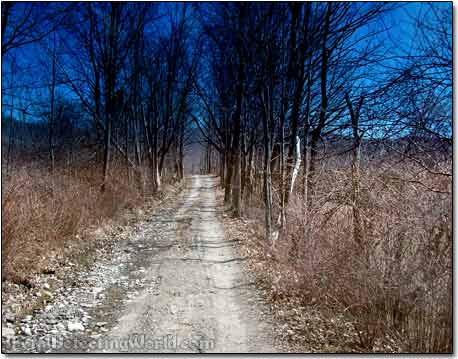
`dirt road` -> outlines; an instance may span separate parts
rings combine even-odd
[[[273,351],[272,344],[268,329],[260,320],[260,313],[252,301],[257,297],[252,284],[247,282],[240,263],[244,259],[236,257],[233,247],[236,243],[225,242],[222,226],[217,216],[216,188],[217,178],[204,176],[189,177],[182,207],[174,214],[150,222],[153,227],[157,220],[177,229],[176,233],[157,245],[170,247],[157,256],[150,257],[145,274],[147,285],[139,295],[131,300],[120,315],[116,327],[105,336],[109,342],[115,342],[116,338],[137,337],[137,345],[143,341],[147,350],[156,351],[162,346],[164,351],[195,352],[260,352]],[[144,241],[155,241],[145,236]]]
[[[18,330],[21,334],[8,338],[12,344],[6,352],[217,352],[224,353],[247,352],[274,352],[272,328],[268,313],[252,282],[243,270],[243,258],[237,257],[235,246],[239,243],[225,240],[224,230],[220,221],[222,206],[217,200],[217,178],[209,176],[191,176],[186,179],[185,190],[177,197],[172,198],[152,214],[146,222],[137,224],[135,232],[115,246],[109,258],[96,262],[88,272],[79,274],[79,279],[70,288],[62,288],[53,301],[39,312],[23,320]]]

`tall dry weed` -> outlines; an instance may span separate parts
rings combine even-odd
[[[396,344],[398,350],[409,352],[450,352],[452,348],[452,212],[451,179],[446,176],[434,176],[411,166],[400,164],[391,165],[389,169],[375,166],[363,169],[361,203],[364,226],[364,241],[360,246],[352,239],[352,209],[349,167],[330,164],[320,171],[313,196],[312,207],[305,216],[305,201],[300,184],[291,198],[287,211],[287,224],[276,246],[272,283],[279,296],[299,295],[306,301],[312,301],[330,316],[346,318],[347,322],[352,324],[358,339],[355,350],[369,352],[383,347],[380,343]],[[415,181],[403,180],[415,177]]]
[[[3,249],[2,268],[3,278],[26,284],[35,273],[46,270],[51,252],[57,252],[65,246],[76,241],[75,234],[106,219],[115,217],[124,209],[133,207],[146,198],[148,188],[139,188],[133,181],[129,181],[122,166],[113,166],[109,182],[103,192],[100,189],[100,168],[86,164],[69,168],[57,168],[52,176],[46,167],[36,164],[21,167],[3,178],[2,189],[2,243]]]

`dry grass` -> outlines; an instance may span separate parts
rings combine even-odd
[[[352,212],[350,200],[349,171],[342,167],[331,166],[321,171],[313,203],[313,208],[306,226],[304,212],[304,201],[300,187],[290,202],[287,212],[287,225],[275,248],[275,260],[262,259],[272,287],[272,296],[282,300],[286,298],[298,298],[306,306],[312,305],[328,318],[339,318],[352,326],[353,332],[351,347],[342,339],[340,350],[361,352],[384,351],[423,352],[452,352],[452,233],[451,226],[452,200],[451,195],[432,192],[425,189],[424,185],[446,192],[451,190],[451,178],[422,173],[416,177],[416,182],[399,181],[394,178],[405,178],[410,174],[419,172],[418,168],[396,165],[388,171],[384,168],[367,168],[363,170],[362,190],[365,243],[358,245],[352,239]],[[263,237],[262,208],[260,203],[258,208],[246,209],[259,224],[257,231],[259,237]],[[295,242],[299,248],[297,252],[292,249]],[[339,351],[339,347],[333,346],[333,351]],[[335,320],[327,324],[336,326]]]
[[[108,219],[114,218],[127,209],[133,207],[146,199],[151,194],[139,188],[134,181],[129,182],[126,169],[118,165],[111,169],[110,180],[103,193],[100,189],[101,168],[94,166],[74,166],[70,169],[57,168],[52,176],[46,167],[37,165],[22,166],[7,177],[3,175],[2,192],[2,244],[3,248],[2,269],[3,279],[30,286],[30,279],[36,274],[52,270],[52,255],[64,253],[63,249],[77,244],[85,239],[80,234],[90,227],[95,226]],[[61,259],[64,263],[66,258]]]

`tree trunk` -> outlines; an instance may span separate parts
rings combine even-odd
[[[114,101],[114,91],[116,83],[116,73],[117,51],[117,43],[116,43],[118,24],[118,16],[119,18],[118,8],[119,4],[115,3],[111,3],[111,10],[109,28],[108,43],[105,51],[108,52],[107,60],[105,66],[105,95],[106,99],[105,110],[106,125],[105,132],[105,137],[104,162],[102,191],[106,190],[106,185],[108,177],[110,159],[111,149],[111,137]]]
[[[291,67],[292,73],[291,79],[294,79],[294,92],[291,113],[291,139],[288,152],[287,162],[287,178],[292,181],[293,171],[294,153],[298,153],[295,143],[297,138],[298,132],[299,119],[300,111],[303,99],[303,89],[305,81],[305,69],[304,65],[306,53],[308,46],[308,25],[311,7],[310,3],[306,3],[301,34],[302,34],[302,38],[299,39],[297,49],[296,48],[295,43],[292,43],[293,48],[291,50],[295,55],[291,57],[293,62]],[[300,8],[296,5],[299,3],[294,3],[293,10],[293,16],[299,18],[300,14]],[[284,202],[287,207],[291,192],[292,191],[286,192]]]
[[[245,154],[246,152],[246,141],[245,136],[242,136],[242,141],[241,160],[241,197],[243,200],[244,196],[246,183],[247,163],[247,159]]]
[[[230,152],[225,155],[226,168],[226,173],[224,187],[225,190],[224,199],[225,204],[229,204],[231,199],[231,193],[233,170],[234,163],[233,160],[233,156],[231,152]]]
[[[354,141],[352,157],[352,192],[353,214],[353,236],[356,243],[361,244],[362,242],[362,223],[360,209],[360,145],[359,136],[355,136]]]
[[[292,194],[294,187],[295,182],[297,177],[299,173],[301,160],[301,153],[300,140],[299,136],[296,136],[296,140],[295,142],[296,146],[295,153],[295,162],[292,174],[290,186],[289,193]]]
[[[182,123],[182,127],[180,132],[179,147],[178,156],[179,154],[179,177],[180,181],[183,180],[184,176],[184,123]]]
[[[250,201],[253,194],[252,176],[253,178],[253,158],[254,146],[255,145],[251,144],[249,151],[247,163],[246,178],[246,185],[245,183],[246,189],[246,194],[245,198],[249,199]]]
[[[106,118],[106,122],[105,137],[104,142],[105,140],[104,155],[104,163],[103,178],[102,191],[105,191],[106,187],[106,184],[108,176],[110,158],[111,136],[111,117],[107,112]]]
[[[137,179],[137,183],[141,191],[145,190],[144,189],[144,184],[143,175],[141,167],[142,166],[141,155],[141,151],[139,139],[138,117],[137,113],[134,113],[133,116],[134,137],[135,153],[136,163],[137,169],[135,174]]]
[[[52,176],[55,170],[55,164],[54,143],[54,139],[55,101],[56,74],[56,49],[55,34],[54,32],[53,43],[52,64],[51,92],[51,96],[49,124],[49,146],[50,166],[50,170]]]
[[[224,150],[223,150],[220,155],[220,183],[221,187],[224,187],[224,178],[226,171],[226,162],[225,157],[226,159],[225,152]]]
[[[304,180],[303,187],[303,196],[304,196],[303,200],[304,210],[304,234],[305,234],[304,238],[308,238],[308,225],[309,217],[307,202],[308,204],[308,184],[309,162],[309,151],[308,140],[309,142],[308,126],[306,126],[304,137],[304,147],[303,151],[304,155],[304,169],[303,182]]]
[[[327,47],[327,40],[329,33],[329,25],[332,12],[332,3],[328,2],[327,5],[327,10],[325,19],[323,39],[322,42],[322,55],[320,73],[321,104],[319,114],[319,121],[317,127],[311,132],[310,151],[310,159],[308,175],[308,213],[311,210],[313,198],[314,181],[316,162],[318,147],[318,142],[321,136],[321,132],[326,123],[328,102],[327,85],[329,50]]]
[[[10,116],[9,120],[10,124],[9,128],[8,143],[6,161],[6,172],[8,175],[10,168],[11,154],[13,146],[14,146],[14,137],[15,135],[14,130],[15,124],[14,117],[13,112],[14,114],[14,97],[12,93],[11,98],[11,106],[9,116]],[[15,67],[13,62],[12,71],[12,86],[14,86],[14,81]]]
[[[267,253],[269,253],[273,246],[272,223],[272,194],[271,159],[271,148],[269,126],[269,115],[266,106],[264,106],[263,117],[263,122],[262,120],[264,134],[263,138],[264,152],[264,168],[263,175],[264,191],[265,213],[266,242]]]
[[[232,188],[232,199],[233,213],[235,217],[241,217],[242,214],[241,205],[241,155],[240,150],[236,152],[235,162],[234,167],[235,167],[234,176],[234,182]]]
[[[232,204],[233,214],[236,218],[241,216],[241,150],[240,145],[241,127],[240,129],[241,121],[242,94],[241,92],[242,80],[239,74],[239,83],[238,90],[239,94],[237,97],[237,108],[235,112],[234,119],[234,133],[232,147],[232,173],[233,177],[232,184]],[[238,71],[243,71],[240,67]]]
[[[359,121],[360,111],[365,97],[361,96],[356,109],[354,109],[352,103],[348,94],[347,93],[345,97],[350,114],[353,137],[352,160],[351,172],[352,176],[352,202],[353,224],[353,236],[356,243],[361,245],[363,235],[360,199],[360,151],[361,137],[359,133]]]
[[[158,120],[157,115],[153,113],[154,123],[153,129],[152,148],[152,159],[153,157],[152,164],[153,184],[155,191],[160,191],[161,189],[161,180],[159,168],[158,153]]]
[[[290,187],[289,192],[290,196],[293,193],[294,185],[300,169],[301,155],[300,153],[301,149],[300,144],[300,140],[299,136],[296,136],[296,141],[295,160],[295,164],[292,173]],[[297,237],[293,235],[292,240],[292,254],[291,256],[293,260],[296,260],[298,256],[298,244]]]
[[[285,120],[286,104],[283,108],[282,113],[280,116],[280,162],[279,160],[280,166],[280,212],[278,221],[279,227],[283,228],[285,224],[285,199],[286,195],[285,186],[285,171],[286,173],[285,165],[285,161],[284,138],[284,124]]]
[[[243,41],[241,38],[245,24],[245,8],[246,4],[240,3],[240,12],[238,22],[239,32],[237,44],[238,64],[236,90],[236,106],[233,117],[234,123],[234,131],[232,147],[233,151],[233,160],[234,182],[232,186],[232,199],[233,213],[235,217],[240,217],[242,213],[241,192],[241,130],[242,110],[244,94],[245,70],[245,54]]]
[[[122,116],[124,119],[124,128],[125,132],[124,136],[125,142],[125,154],[126,152],[125,159],[125,163],[127,174],[128,183],[130,184],[131,182],[131,171],[129,163],[129,124],[128,117],[126,116]]]
[[[307,78],[307,94],[305,114],[304,129],[304,144],[303,148],[304,158],[303,191],[304,222],[304,239],[308,239],[308,224],[309,220],[308,203],[308,186],[309,164],[309,135],[310,125],[309,121],[311,100],[311,90],[312,86],[311,71],[311,65],[312,57],[310,56],[308,65]]]

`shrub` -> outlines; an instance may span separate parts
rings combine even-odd
[[[388,347],[383,345],[395,343],[398,350],[409,352],[452,352],[452,239],[451,218],[452,208],[450,191],[452,181],[447,177],[439,177],[424,173],[415,181],[396,180],[410,173],[420,173],[419,169],[399,164],[390,166],[390,171],[374,166],[363,169],[361,210],[364,220],[364,241],[360,246],[352,239],[352,208],[350,198],[350,173],[343,165],[333,164],[320,172],[313,199],[313,205],[307,219],[304,215],[305,201],[299,185],[286,210],[287,224],[275,247],[275,261],[267,261],[272,268],[271,281],[277,296],[296,296],[298,291],[305,302],[312,300],[320,307],[322,312],[334,317],[342,317],[353,326],[358,340],[355,344],[355,351],[376,351]],[[249,210],[251,214],[256,213],[260,224],[263,220],[258,211]],[[437,188],[437,192],[425,189],[425,185],[429,188]],[[261,227],[259,235],[265,233]]]
[[[33,165],[23,166],[3,178],[2,193],[2,240],[3,250],[2,267],[3,279],[8,279],[20,283],[27,284],[32,275],[46,269],[49,262],[51,253],[58,252],[71,241],[77,241],[75,235],[83,230],[104,220],[116,216],[124,209],[133,207],[145,198],[143,190],[133,183],[129,182],[126,169],[119,165],[112,167],[109,182],[103,192],[100,190],[101,168],[97,166],[80,165],[69,168],[58,167],[52,176],[45,166]]]

